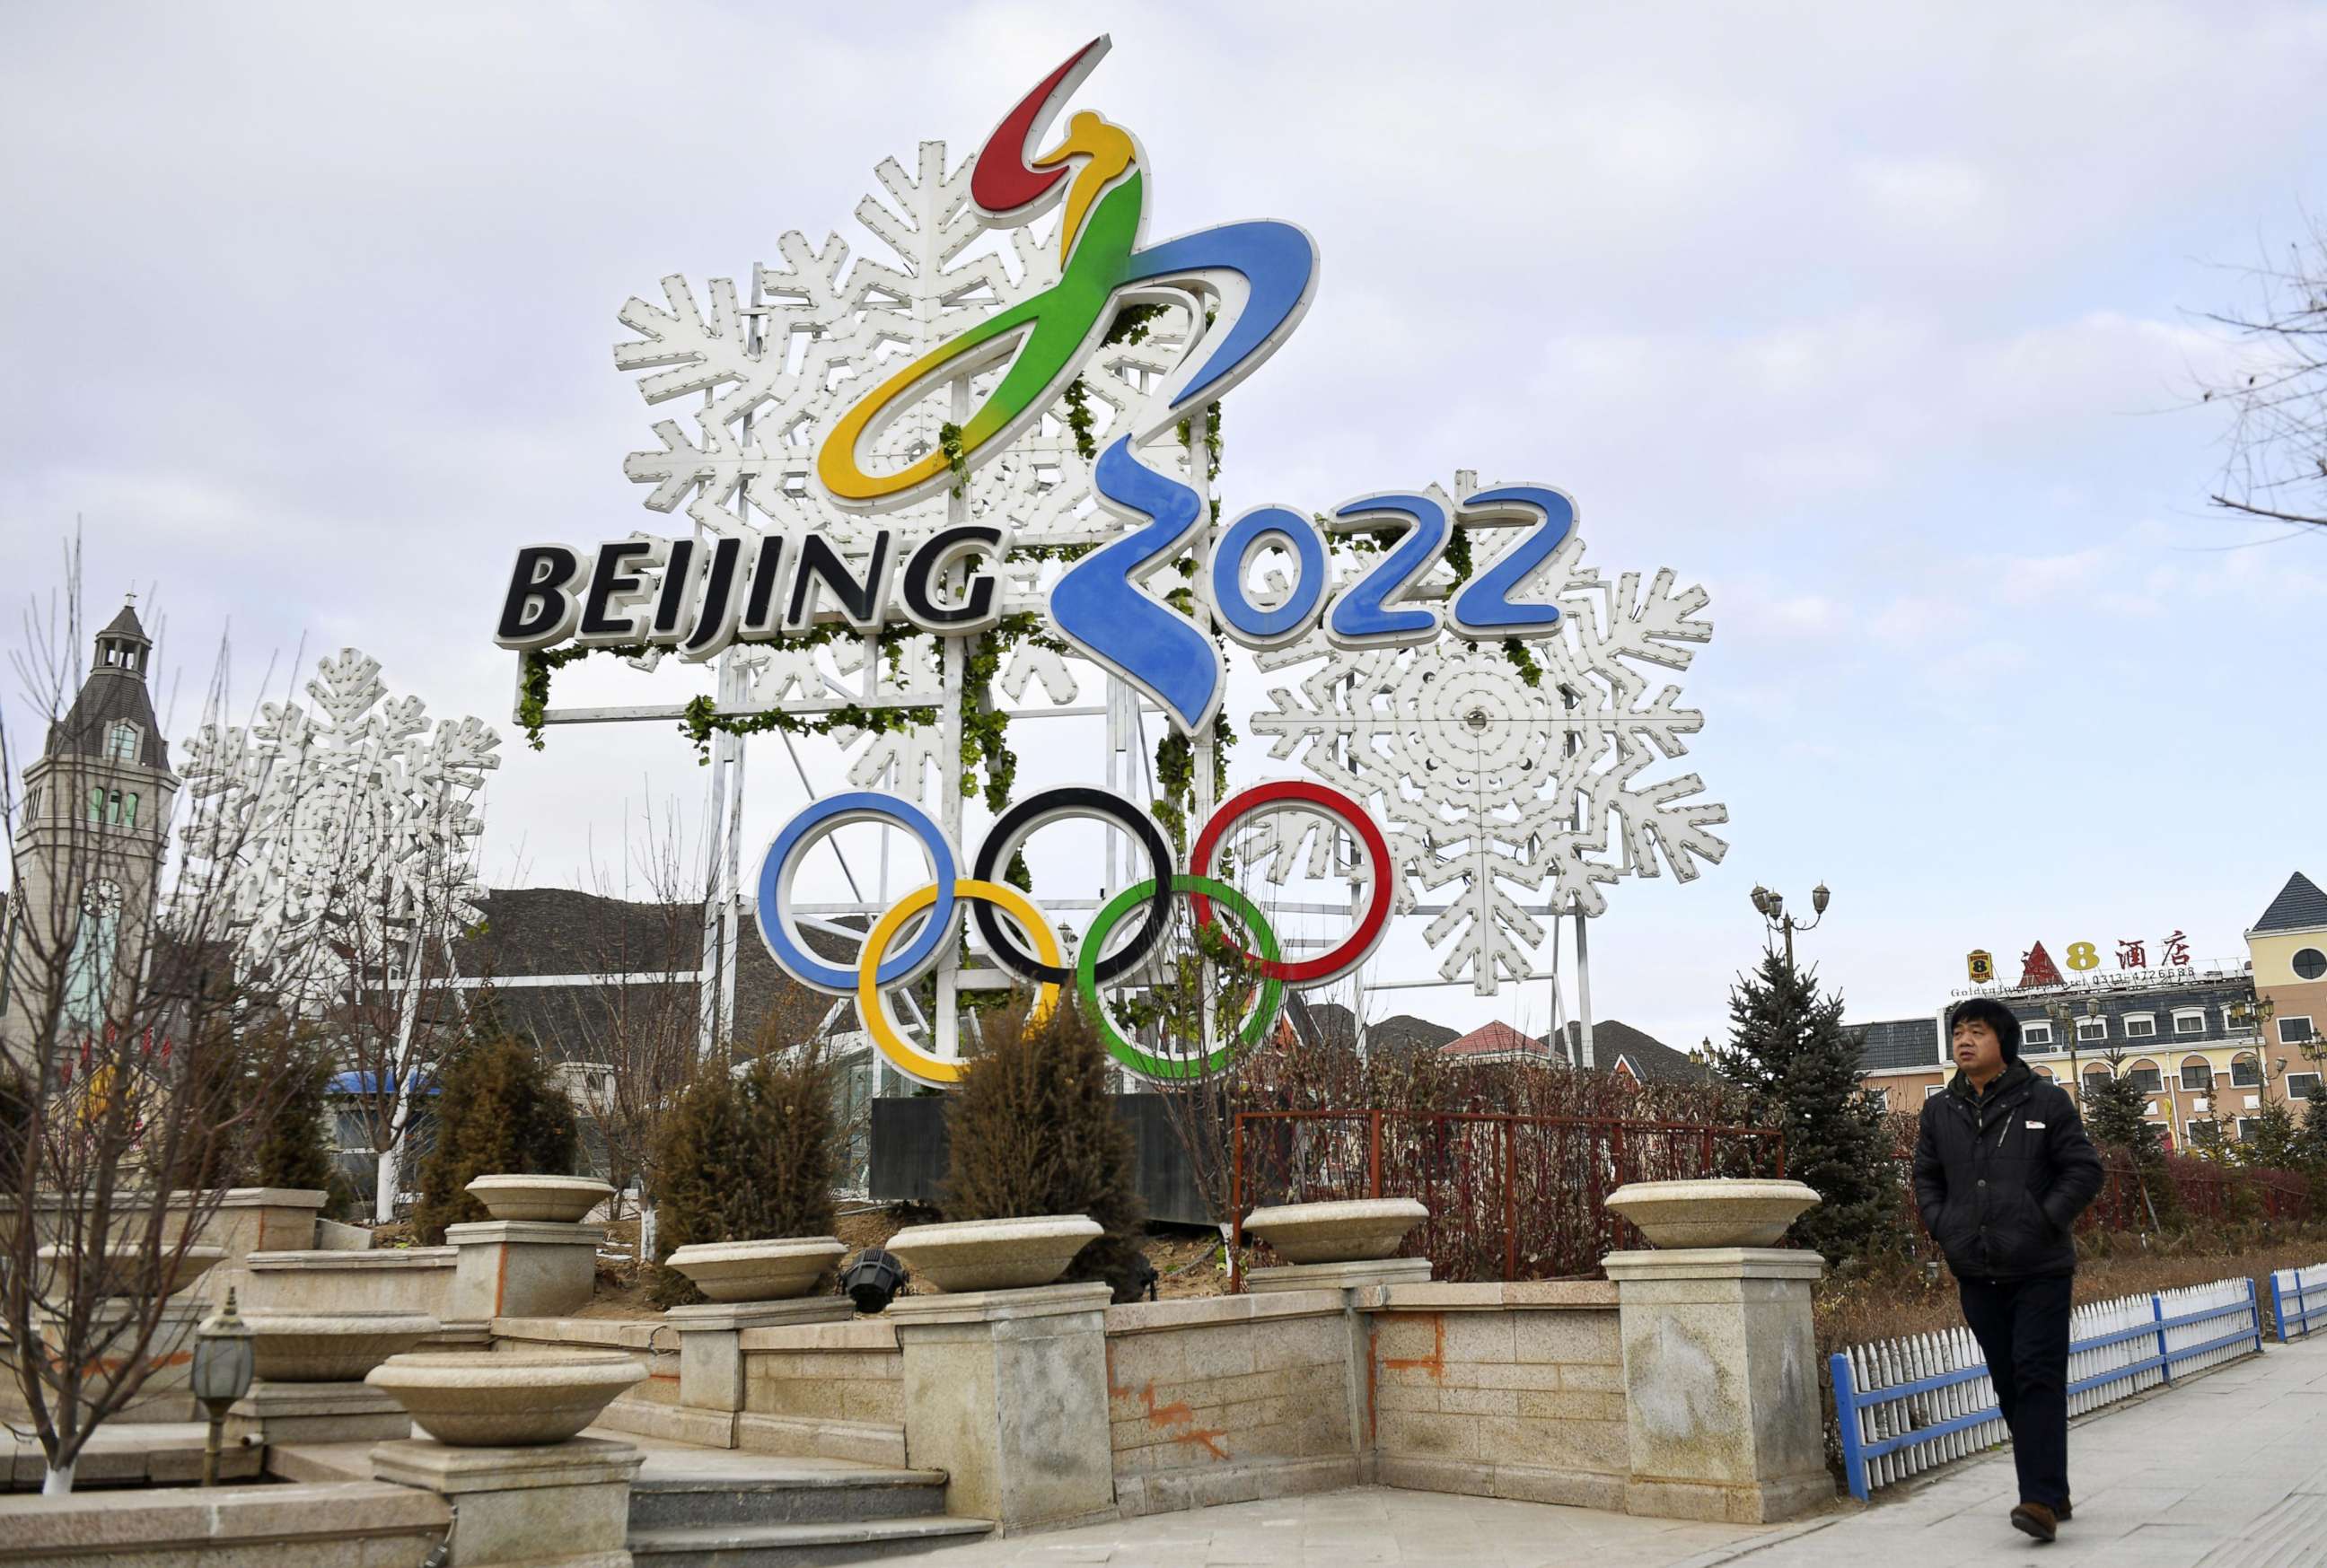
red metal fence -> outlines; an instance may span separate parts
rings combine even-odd
[[[1407,1196],[1423,1200],[1430,1217],[1407,1237],[1404,1253],[1430,1258],[1435,1278],[1446,1281],[1516,1280],[1591,1275],[1606,1252],[1640,1245],[1636,1228],[1603,1207],[1606,1193],[1631,1181],[1716,1176],[1777,1176],[1784,1173],[1783,1134],[1778,1129],[1700,1124],[1465,1113],[1350,1110],[1244,1112],[1234,1116],[1233,1134],[1234,1257],[1243,1249],[1242,1217],[1253,1209],[1286,1203]]]

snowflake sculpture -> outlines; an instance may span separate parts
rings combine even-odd
[[[1654,781],[1643,777],[1657,761],[1681,757],[1703,714],[1679,705],[1675,686],[1651,693],[1644,666],[1683,670],[1712,633],[1702,588],[1676,591],[1671,572],[1659,571],[1642,593],[1639,574],[1626,573],[1612,586],[1582,563],[1584,542],[1572,533],[1536,578],[1563,607],[1562,635],[1530,646],[1537,678],[1498,648],[1445,639],[1419,649],[1349,653],[1315,636],[1259,658],[1264,671],[1307,667],[1296,689],[1276,688],[1248,727],[1272,742],[1271,758],[1295,760],[1321,779],[1369,804],[1387,830],[1394,860],[1404,869],[1393,907],[1408,913],[1427,899],[1449,898],[1425,932],[1448,981],[1468,976],[1480,994],[1528,975],[1546,931],[1528,906],[1603,913],[1606,886],[1625,874],[1658,876],[1661,859],[1684,882],[1696,876],[1698,859],[1719,863],[1727,845],[1707,828],[1727,820],[1726,807],[1699,799],[1704,785],[1693,772]],[[1261,841],[1262,873],[1280,883],[1322,851],[1322,835]],[[1512,547],[1516,532],[1472,531],[1479,572],[1491,565],[1489,543]],[[1441,565],[1436,584],[1452,586],[1452,571]]]
[[[198,814],[184,840],[188,856],[214,873],[185,879],[192,884],[223,890],[227,916],[244,951],[262,957],[292,954],[319,966],[324,980],[359,955],[377,955],[387,933],[440,930],[447,920],[467,925],[481,918],[472,855],[482,825],[475,799],[485,772],[499,767],[497,733],[472,716],[430,723],[421,698],[388,698],[378,661],[350,648],[322,660],[306,688],[313,711],[292,703],[264,705],[262,722],[249,728],[208,725],[189,743],[184,766],[187,790],[196,798],[220,798],[220,809]]]

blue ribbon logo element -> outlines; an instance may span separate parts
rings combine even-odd
[[[1094,487],[1107,509],[1132,524],[1144,524],[1072,565],[1051,588],[1050,615],[1067,639],[1083,653],[1117,674],[1164,709],[1183,733],[1192,733],[1210,722],[1219,706],[1225,680],[1220,650],[1198,625],[1142,590],[1143,580],[1188,549],[1208,522],[1202,499],[1192,487],[1144,465],[1132,456],[1127,434],[1106,447],[1094,468]]]

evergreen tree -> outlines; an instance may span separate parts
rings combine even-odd
[[[1860,1259],[1900,1250],[1905,1246],[1901,1162],[1886,1125],[1882,1099],[1863,1086],[1860,1040],[1842,1025],[1843,1002],[1839,993],[1818,994],[1814,975],[1794,968],[1774,949],[1732,990],[1732,1038],[1718,1064],[1723,1077],[1747,1092],[1752,1122],[1783,1128],[1787,1175],[1816,1189],[1823,1201],[1795,1222],[1790,1237],[1835,1261]]]
[[[2304,1164],[2303,1131],[2286,1100],[2262,1095],[2263,1104],[2252,1119],[2251,1130],[2234,1145],[2235,1157],[2242,1165],[2276,1170],[2299,1171]]]
[[[659,1126],[653,1147],[658,1264],[681,1246],[729,1241],[829,1236],[836,1224],[834,1195],[842,1129],[834,1112],[834,1071],[818,1042],[769,1049],[739,1069],[720,1055],[706,1059]],[[685,1274],[665,1268],[654,1283],[654,1300],[666,1306],[703,1299]]]
[[[423,1245],[441,1245],[446,1225],[487,1219],[489,1212],[464,1188],[478,1176],[489,1174],[570,1174],[577,1143],[575,1119],[567,1097],[556,1085],[529,1041],[497,1028],[473,1035],[453,1056],[435,1080],[436,1139],[420,1163],[420,1199],[412,1219]]]
[[[326,1099],[333,1073],[332,1062],[321,1052],[307,1049],[295,1054],[285,1066],[275,1093],[266,1098],[263,1114],[254,1128],[245,1170],[248,1180],[256,1186],[330,1191],[336,1169],[325,1131]]]
[[[961,1087],[948,1107],[949,1164],[942,1197],[943,1212],[953,1220],[1082,1214],[1099,1223],[1105,1231],[1079,1254],[1062,1278],[1068,1282],[1106,1280],[1119,1303],[1137,1300],[1142,1277],[1145,1209],[1134,1179],[1134,1143],[1129,1131],[1117,1116],[1107,1085],[1109,1060],[1094,1026],[1071,999],[1063,997],[1044,1019],[1030,1020],[1022,1003],[986,1023],[984,1049],[970,1061]]]
[[[2095,1074],[2084,1088],[2082,1114],[2089,1138],[2105,1152],[2112,1151],[2129,1162],[2137,1182],[2145,1210],[2160,1227],[2178,1213],[2178,1192],[2170,1177],[2163,1129],[2145,1115],[2148,1095],[2122,1070],[2121,1058],[2113,1053],[2108,1059],[2112,1071],[2104,1078]]]

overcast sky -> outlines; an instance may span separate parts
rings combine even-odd
[[[512,659],[490,645],[491,614],[515,546],[661,527],[620,470],[655,417],[610,360],[619,306],[667,275],[745,276],[786,229],[846,233],[875,162],[941,137],[965,156],[1023,90],[1102,25],[1117,47],[1079,98],[1139,133],[1154,172],[1153,237],[1257,215],[1301,222],[1324,257],[1318,301],[1293,341],[1228,405],[1226,498],[1314,504],[1473,470],[1556,481],[1579,499],[1593,561],[1609,572],[1669,565],[1710,590],[1716,636],[1682,685],[1707,720],[1689,761],[1731,812],[1729,858],[1697,882],[1623,885],[1593,933],[1596,1009],[1684,1045],[1723,1029],[1728,985],[1760,938],[1747,889],[1834,887],[1831,922],[1804,943],[1859,1020],[1930,1010],[1983,946],[2011,973],[2026,946],[2188,933],[2197,957],[2227,957],[2292,869],[2327,876],[2317,804],[2323,538],[2280,541],[2207,510],[2224,427],[2195,392],[2231,361],[2201,314],[2251,297],[2241,272],[2327,208],[2327,10],[2316,5],[1552,6],[1156,6],[34,5],[0,5],[0,518],[18,594],[46,593],[78,516],[98,621],[135,584],[157,606],[191,692],[229,630],[246,696],[267,664],[360,645],[437,714],[479,713],[507,737],[489,808],[488,880],[570,883],[649,799],[698,809],[702,774],[675,732],[560,733],[537,755],[508,726]],[[1395,1003],[1453,1022],[1544,1020],[1542,998],[1419,992]],[[802,798],[756,742],[748,824],[762,840]],[[1422,973],[1410,934],[1389,955]]]

